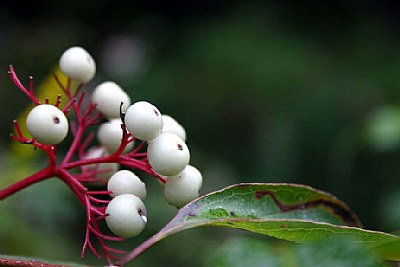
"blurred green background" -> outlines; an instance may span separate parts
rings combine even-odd
[[[113,80],[128,91],[133,101],[146,100],[156,105],[162,112],[173,116],[186,128],[192,164],[202,170],[204,177],[203,194],[237,182],[285,182],[306,184],[329,192],[346,202],[360,218],[367,228],[391,232],[398,230],[400,223],[400,48],[400,4],[396,1],[152,1],[9,1],[0,3],[0,113],[1,187],[6,186],[9,181],[20,179],[46,163],[40,151],[34,159],[10,157],[9,134],[13,120],[29,102],[12,84],[7,75],[8,64],[13,64],[24,83],[31,74],[37,85],[51,73],[61,54],[68,46],[79,45],[85,47],[96,60],[98,71],[95,79],[84,87],[89,91],[104,80]],[[57,180],[49,180],[19,193],[0,203],[0,254],[9,254],[78,261],[83,238],[84,224],[84,211],[66,186]],[[192,230],[166,240],[140,257],[135,266],[207,266],[205,259],[224,240],[238,232],[210,228]],[[162,197],[162,190],[157,182],[147,176],[149,224],[143,234],[125,246],[132,248],[159,229],[172,218],[176,210],[166,204]],[[89,263],[93,257],[88,253]]]

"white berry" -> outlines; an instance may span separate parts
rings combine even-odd
[[[120,118],[120,111],[125,112],[131,103],[130,97],[127,94],[119,85],[114,82],[110,81],[106,81],[98,85],[94,90],[91,97],[91,101],[96,104],[96,109],[106,117],[110,119],[115,118]],[[122,108],[121,103],[123,103]]]
[[[168,115],[164,114],[162,116],[163,121],[163,125],[162,132],[167,132],[175,134],[180,137],[183,141],[186,141],[186,132],[183,126],[176,121],[175,119]]]
[[[108,227],[115,235],[126,238],[132,237],[136,236],[141,233],[145,226],[147,222],[147,214],[146,209],[143,202],[137,196],[129,194],[123,194],[118,196],[117,196],[111,200],[106,209],[106,214],[109,214],[105,219],[106,223]]]
[[[199,196],[199,192],[201,188],[203,179],[200,171],[196,168],[190,165],[188,165],[182,172],[177,175],[173,176],[169,176],[165,185],[164,190],[164,195],[168,203],[179,208],[191,201]]]
[[[82,166],[82,170],[85,172],[95,172],[96,174],[96,178],[107,180],[119,169],[119,163],[110,162],[108,163],[100,163],[90,164]],[[97,147],[94,147],[88,150],[88,152],[84,155],[83,159],[93,159],[101,157],[108,156],[109,155],[105,147],[101,146]]]
[[[67,118],[63,112],[55,106],[47,104],[43,104],[35,107],[30,111],[26,119],[26,125],[29,132],[32,136],[37,141],[43,144],[57,144],[64,140],[68,132],[69,127]]]
[[[121,144],[123,133],[121,126],[122,123],[120,118],[116,118],[118,119],[113,119],[105,123],[101,124],[97,132],[97,137],[101,145],[103,145],[107,150],[111,154],[118,150]],[[133,148],[134,144],[135,143],[131,142],[126,147],[123,152],[129,151]]]
[[[139,101],[130,106],[127,110],[125,114],[125,124],[127,128],[131,135],[141,140],[146,141],[153,139],[158,136],[161,132],[163,126],[163,122],[161,114],[159,110],[155,106],[148,102],[144,101]]]
[[[111,197],[115,197],[119,195],[126,194],[132,194],[138,197],[143,201],[144,201],[147,195],[146,187],[144,183],[142,182],[140,178],[131,171],[127,170],[120,170],[111,176],[108,182],[107,187],[108,191],[112,191]]]
[[[62,55],[60,59],[59,64],[61,70],[64,74],[70,78],[79,82],[86,83],[94,77],[96,70],[96,65],[94,60],[90,54],[82,47],[75,46],[66,50]]]
[[[147,156],[150,164],[153,169],[159,174],[168,176],[175,175],[181,172],[187,165],[189,163],[190,157],[189,149],[183,140],[176,135],[171,133],[161,133],[159,136],[149,142],[147,150]]]

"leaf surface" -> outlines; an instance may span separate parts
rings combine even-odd
[[[160,231],[131,252],[120,262],[124,264],[130,262],[144,251],[162,239],[187,229],[203,226],[218,226],[241,229],[290,241],[299,242],[309,242],[322,240],[332,237],[346,237],[362,243],[371,248],[383,245],[390,242],[398,241],[400,237],[381,232],[365,230],[356,216],[342,201],[327,193],[307,186],[295,184],[272,183],[274,184],[250,183],[252,184],[237,184],[201,197],[184,206],[172,220]],[[390,258],[395,253],[400,253],[396,249],[384,258]]]

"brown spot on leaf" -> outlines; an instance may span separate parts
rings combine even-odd
[[[356,215],[355,215],[348,209],[344,206],[338,203],[324,199],[319,199],[302,203],[290,205],[286,205],[279,200],[273,191],[265,190],[259,190],[255,192],[255,198],[258,200],[268,195],[274,202],[281,212],[287,212],[295,210],[304,210],[319,206],[324,206],[330,209],[334,214],[342,219],[349,226],[361,227],[362,225],[358,219]]]
[[[256,199],[260,199],[266,195],[268,195],[271,193],[268,191],[256,191],[255,194]]]
[[[147,215],[145,214],[144,214],[143,210],[140,208],[138,208],[138,214],[142,216],[143,215]]]

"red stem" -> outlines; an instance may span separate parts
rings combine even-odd
[[[29,76],[29,90],[30,94],[34,95],[33,82],[33,77],[31,76]]]
[[[29,144],[46,152],[48,159],[48,167],[39,171],[32,175],[5,188],[0,190],[0,201],[31,185],[52,177],[56,177],[65,182],[81,203],[86,211],[86,231],[84,244],[82,250],[82,257],[88,247],[96,257],[101,257],[90,238],[91,236],[96,238],[105,257],[109,265],[113,265],[112,261],[121,259],[110,253],[119,254],[124,254],[124,251],[108,247],[105,242],[106,240],[115,241],[121,241],[125,239],[123,238],[103,234],[99,226],[99,221],[107,217],[106,211],[106,207],[110,200],[102,199],[98,199],[95,195],[107,195],[111,193],[110,191],[93,191],[89,192],[86,187],[82,185],[82,181],[95,182],[95,176],[99,172],[93,172],[89,178],[84,170],[80,174],[73,175],[68,172],[69,170],[86,165],[105,163],[118,163],[127,167],[141,170],[155,177],[165,184],[165,179],[156,173],[148,163],[146,153],[140,152],[146,144],[145,142],[140,143],[133,151],[124,155],[122,154],[127,145],[136,140],[128,132],[125,126],[122,122],[121,126],[123,133],[121,144],[118,150],[110,156],[103,156],[91,159],[83,159],[72,161],[73,156],[77,153],[82,156],[94,137],[93,133],[84,138],[84,135],[89,126],[99,123],[102,116],[100,113],[95,112],[95,105],[91,104],[82,112],[82,106],[85,96],[85,92],[79,94],[82,84],[79,85],[75,93],[71,94],[71,81],[69,78],[65,87],[62,83],[55,74],[55,79],[59,86],[64,92],[69,100],[69,101],[62,111],[66,114],[71,106],[75,114],[76,122],[75,127],[70,126],[74,136],[74,140],[61,163],[56,162],[56,145],[46,145],[39,143],[35,140],[24,137],[17,122],[13,122],[17,136],[12,136],[13,139],[22,143]],[[15,85],[32,100],[35,105],[41,104],[34,94],[32,77],[29,77],[29,91],[24,87],[19,80],[12,66],[10,66],[9,76]],[[0,258],[0,266],[57,266],[57,265],[42,263],[35,265],[35,261],[16,261]],[[58,107],[62,98],[58,95],[55,106]],[[122,262],[126,263],[135,252],[131,252],[126,259]],[[44,103],[50,103],[47,98]]]
[[[76,98],[74,98],[69,101],[69,102],[62,110],[64,114],[68,113],[68,111],[72,104],[73,105],[75,101],[76,103]]]
[[[71,159],[73,155],[77,150],[81,142],[85,129],[80,123],[76,132],[74,140],[69,149],[63,160],[62,164],[64,164],[68,163]]]
[[[12,65],[10,65],[9,68],[10,69],[8,73],[10,78],[15,85],[36,105],[39,105],[40,103],[40,102],[35,96],[33,92],[33,88],[32,90],[31,87],[33,83],[32,79],[30,77],[30,90],[28,91],[22,84],[16,74]]]
[[[137,247],[131,251],[117,263],[118,265],[122,266],[127,264],[132,261],[140,255],[146,250],[156,243],[162,239],[163,239],[163,236],[159,232],[148,239]]]
[[[44,262],[42,262],[38,260],[28,260],[14,259],[4,258],[0,258],[0,266],[20,267],[74,267],[71,265],[64,265],[52,264]]]
[[[53,177],[53,172],[51,168],[47,167],[46,168],[41,170],[30,176],[24,179],[12,184],[4,189],[0,190],[0,201],[27,187],[31,186],[31,185],[42,181],[49,178]]]

